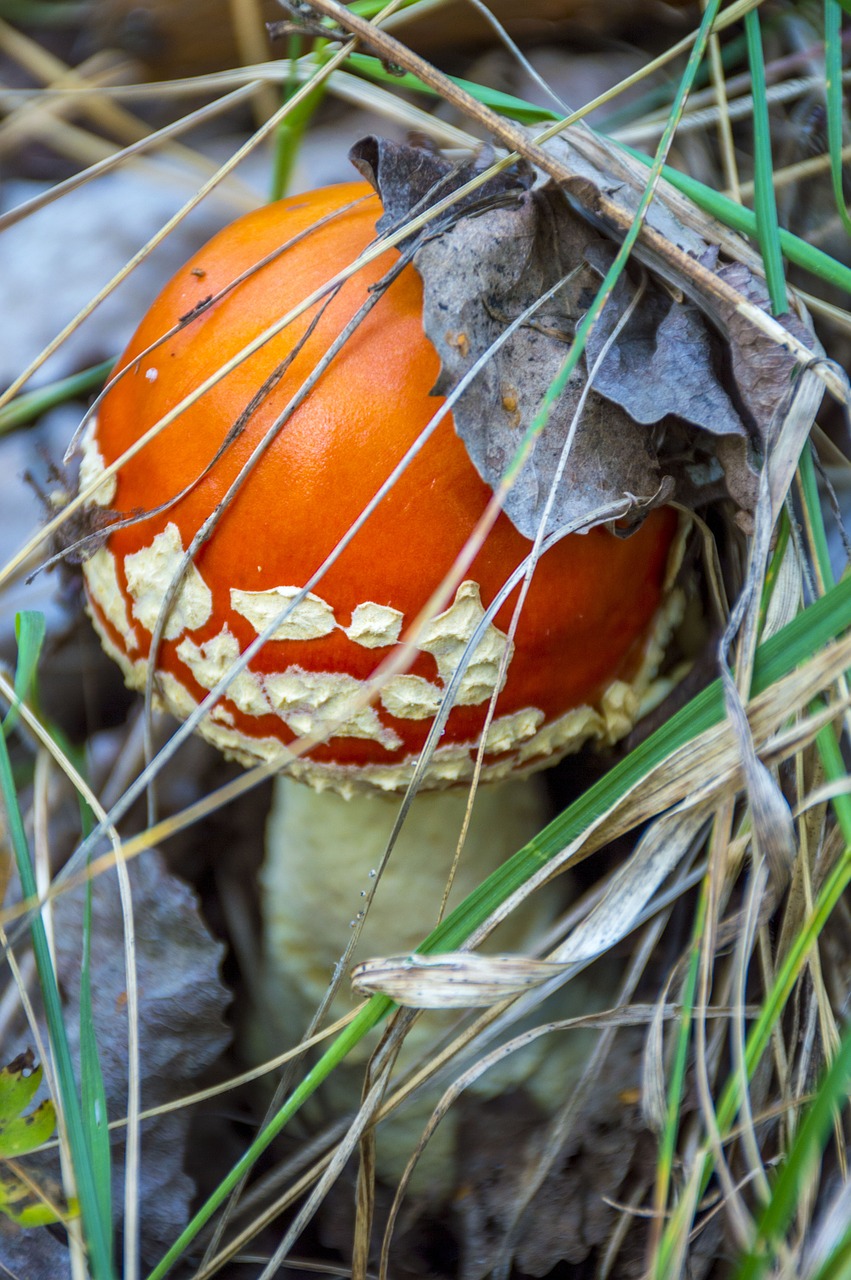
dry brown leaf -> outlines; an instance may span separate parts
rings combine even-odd
[[[229,1037],[222,1019],[230,998],[217,973],[223,951],[201,920],[193,890],[168,871],[159,855],[153,851],[127,864],[134,909],[139,1007],[141,1105],[144,1110],[168,1104],[193,1091],[200,1075],[223,1050]],[[107,873],[93,880],[92,972],[94,976],[93,1013],[110,1121],[124,1117],[127,1103],[127,1017],[122,914],[116,875]],[[142,1123],[139,1186],[141,1254],[145,1262],[155,1262],[187,1222],[195,1185],[183,1168],[190,1113],[180,1108]],[[54,910],[57,972],[64,999],[65,1022],[73,1059],[79,1061],[79,1002],[84,889],[78,888],[58,897]],[[113,1207],[120,1215],[124,1192],[124,1129],[113,1132]],[[0,1269],[8,1263],[0,1241]],[[44,1160],[54,1161],[55,1153],[46,1153]]]
[[[577,368],[515,479],[504,508],[521,532],[532,539],[537,532],[566,442],[570,439],[568,461],[549,514],[547,529],[574,526],[629,496],[641,510],[675,499],[692,508],[725,494],[750,513],[757,499],[753,451],[760,451],[788,393],[795,357],[756,327],[731,301],[732,293],[755,311],[769,311],[764,285],[744,263],[723,261],[717,244],[703,238],[662,205],[653,204],[648,222],[695,271],[672,282],[673,268],[642,249],[636,258],[653,261],[654,273],[638,270],[620,280],[589,339],[585,365]],[[590,305],[615,252],[616,239],[601,238],[602,214],[616,202],[621,224],[637,204],[641,189],[623,160],[614,171],[597,168],[573,148],[575,129],[546,145],[561,165],[575,171],[574,180],[560,187],[524,163],[498,175],[428,225],[408,246],[424,284],[424,326],[442,361],[436,391],[447,395],[476,362],[487,357],[485,367],[453,408],[456,427],[483,479],[495,489],[505,474],[565,358],[577,326]],[[431,152],[368,137],[353,148],[352,161],[379,193],[386,211],[378,229],[399,226],[483,170],[488,156],[457,166]],[[510,321],[563,281],[538,314],[488,356]],[[815,339],[797,317],[785,317],[786,332],[815,350]],[[593,390],[587,391],[588,367],[594,368]]]

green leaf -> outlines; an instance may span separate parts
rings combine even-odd
[[[0,1159],[10,1159],[27,1154],[47,1141],[53,1136],[56,1126],[56,1115],[54,1105],[49,1099],[45,1099],[32,1111],[0,1122]]]
[[[35,1095],[42,1078],[42,1069],[40,1065],[35,1066],[32,1051],[28,1050],[16,1058],[0,1071],[0,1125],[12,1118],[20,1115]],[[0,1147],[0,1155],[5,1154]]]
[[[2,1163],[25,1155],[49,1140],[56,1131],[56,1114],[53,1102],[46,1098],[31,1111],[26,1110],[40,1085],[43,1073],[40,1065],[34,1067],[32,1051],[28,1050],[0,1071],[0,1211],[20,1225],[25,1227],[45,1225],[63,1220],[62,1215],[57,1209],[58,1195],[40,1196],[32,1179],[21,1176],[15,1168],[6,1166]]]
[[[31,1113],[26,1111],[39,1087],[43,1074],[41,1066],[33,1066],[33,1055],[29,1050],[0,1071],[0,1159],[10,1159],[26,1154],[50,1139],[55,1131],[57,1117],[51,1100],[42,1101]]]
[[[75,1215],[75,1210],[60,1210],[58,1205],[48,1201],[47,1197],[42,1198],[33,1184],[17,1176],[10,1168],[1,1168],[0,1173],[0,1211],[20,1226],[26,1228],[45,1226],[64,1221],[68,1216]]]

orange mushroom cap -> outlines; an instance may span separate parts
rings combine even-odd
[[[266,643],[202,722],[200,732],[241,761],[291,763],[290,743],[343,721],[291,769],[321,787],[393,789],[407,781],[446,687],[476,625],[532,545],[500,514],[448,607],[419,633],[414,663],[383,686],[376,701],[348,715],[351,696],[374,673],[451,568],[492,495],[475,470],[448,413],[388,494],[310,594]],[[438,357],[422,330],[422,288],[413,266],[398,274],[254,464],[182,580],[156,655],[158,698],[184,719],[328,556],[442,403],[429,393],[438,375]],[[155,622],[183,553],[315,365],[398,258],[389,250],[240,363],[99,486],[92,503],[135,518],[113,532],[84,566],[90,612],[107,650],[119,661],[131,686],[143,688]],[[669,557],[679,523],[675,512],[654,510],[634,536],[622,540],[603,528],[565,538],[540,557],[525,601],[488,739],[485,777],[537,767],[592,737],[613,740],[629,727],[669,620]],[[126,371],[105,397],[85,439],[80,481],[87,486],[157,422],[254,338],[359,255],[374,237],[381,204],[365,184],[353,183],[311,192],[263,208],[228,226],[179,271],[154,303],[118,365]],[[495,614],[463,677],[424,785],[443,786],[470,776],[518,594],[516,587]],[[247,272],[246,277],[205,310],[200,305]],[[198,307],[183,327],[147,354],[143,353]]]

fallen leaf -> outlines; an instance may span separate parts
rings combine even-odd
[[[795,358],[729,302],[730,289],[754,309],[769,310],[764,285],[744,263],[724,261],[718,247],[657,202],[651,206],[650,225],[693,265],[695,281],[684,275],[672,282],[668,263],[649,271],[638,253],[609,299],[587,345],[585,362],[578,365],[514,480],[504,508],[522,534],[532,539],[537,533],[567,442],[570,450],[547,521],[547,530],[583,527],[628,501],[637,514],[673,499],[693,508],[724,495],[750,514],[756,501],[756,459],[789,389]],[[608,173],[571,147],[574,130],[547,145],[576,174],[567,191],[524,163],[508,170],[426,226],[407,246],[424,284],[423,324],[442,361],[435,392],[448,395],[478,360],[486,363],[452,409],[456,428],[483,480],[496,489],[529,429],[616,252],[616,240],[601,237],[606,212],[616,205],[622,225],[641,193],[625,162]],[[466,165],[370,137],[355,145],[350,158],[380,194],[386,210],[378,229],[396,226],[463,183],[488,161],[486,156]],[[789,316],[783,320],[790,335],[815,349],[815,340],[801,321]],[[505,341],[503,336],[509,324],[554,288],[553,295]]]
[[[222,1019],[230,997],[218,974],[222,950],[201,919],[193,890],[169,871],[157,853],[150,852],[128,864],[136,932],[141,1098],[142,1110],[164,1106],[197,1089],[198,1077],[224,1049],[229,1036]],[[128,1055],[124,931],[116,874],[108,873],[94,879],[92,936],[93,1018],[111,1122],[126,1116]],[[138,1199],[140,1208],[140,1239],[143,1262],[154,1263],[187,1222],[195,1187],[183,1166],[191,1113],[178,1109],[142,1122]],[[78,889],[58,897],[54,911],[57,970],[64,1001],[65,1023],[74,1062],[79,1063],[79,1006],[84,890]],[[124,1192],[124,1127],[112,1131],[112,1199],[120,1231]],[[55,1151],[31,1157],[47,1174],[59,1178]],[[0,1235],[0,1266],[14,1270]]]

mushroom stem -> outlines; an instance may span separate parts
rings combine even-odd
[[[348,799],[329,792],[319,792],[279,775],[267,827],[266,859],[261,876],[265,955],[265,1005],[255,1022],[271,1053],[298,1042],[330,983],[398,813],[399,797],[361,792]],[[415,800],[377,888],[352,963],[373,956],[404,954],[416,947],[436,923],[467,805],[468,793],[463,789],[422,793]],[[480,787],[446,907],[453,908],[541,828],[548,815],[543,783],[538,775]],[[478,1097],[489,1097],[523,1085],[545,1114],[578,1077],[589,1049],[589,1032],[579,1032],[557,1038],[542,1037],[481,1076],[471,1088]],[[379,1133],[376,1164],[383,1179],[399,1179],[447,1080],[417,1092]],[[530,954],[561,908],[560,894],[535,894],[498,926],[487,943],[489,951]],[[437,1197],[451,1187],[459,1112],[453,1107],[440,1123],[418,1163],[413,1183],[419,1192]],[[360,1104],[365,1062],[375,1045],[373,1040],[358,1046],[326,1082],[321,1095],[327,1117],[354,1112]],[[409,1029],[395,1073],[421,1060],[459,1015],[457,1008],[443,1014],[430,1009]],[[598,1008],[604,997],[597,969],[590,983],[581,976],[557,994],[540,1017],[571,1017]],[[346,979],[331,1004],[330,1017],[340,1017],[354,1006]]]
[[[297,1039],[323,997],[367,897],[399,809],[398,796],[359,793],[348,799],[278,776],[268,824],[266,858],[262,873],[266,971],[274,997],[270,1012],[277,1041]],[[403,954],[414,949],[438,921],[468,800],[466,790],[432,791],[416,797],[372,900],[352,962],[375,956]],[[539,830],[547,817],[543,785],[537,777],[480,787],[446,906],[449,911]],[[538,895],[495,930],[493,948],[500,951],[527,951],[558,910],[556,896]],[[333,1000],[332,1015],[340,1016],[353,1007],[353,998],[345,983]]]

